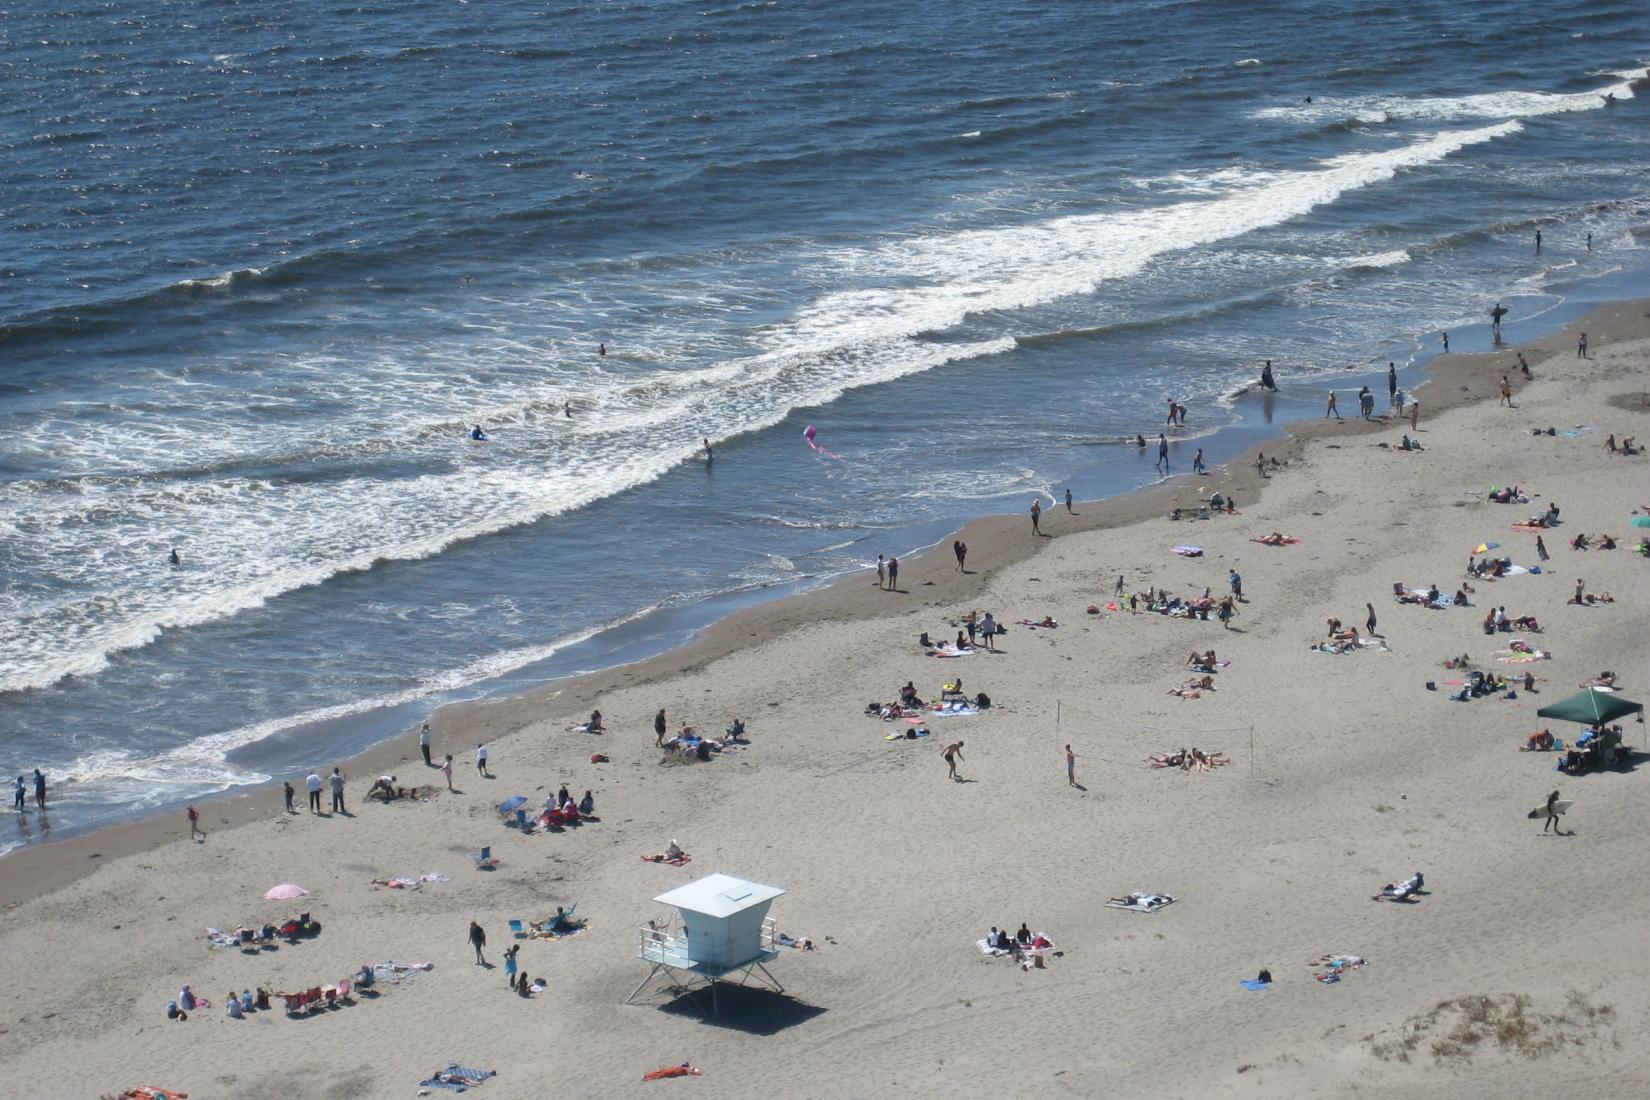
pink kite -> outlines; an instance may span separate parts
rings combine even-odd
[[[810,424],[805,428],[803,435],[809,446],[817,452],[823,454],[832,459],[841,460],[842,456],[831,452],[821,447],[815,442],[816,430],[814,426]]]

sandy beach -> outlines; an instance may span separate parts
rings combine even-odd
[[[453,1064],[497,1070],[476,1096],[621,1096],[714,1088],[721,1097],[1010,1094],[1017,1096],[1498,1096],[1565,1089],[1590,1097],[1640,1096],[1650,1084],[1650,1059],[1638,1039],[1650,1014],[1641,936],[1650,887],[1638,873],[1650,828],[1643,725],[1624,722],[1632,765],[1574,777],[1553,771],[1559,754],[1517,751],[1541,725],[1571,743],[1581,729],[1534,713],[1610,669],[1627,699],[1645,699],[1646,561],[1629,520],[1650,510],[1650,460],[1607,453],[1606,436],[1650,441],[1650,304],[1609,305],[1545,340],[1489,355],[1443,357],[1420,392],[1419,452],[1396,449],[1409,427],[1376,395],[1377,416],[1299,423],[1263,477],[1251,457],[1123,499],[1046,512],[1038,539],[1024,516],[981,518],[962,531],[974,573],[959,575],[947,543],[902,565],[899,593],[878,590],[868,575],[729,617],[684,649],[527,696],[439,712],[433,750],[456,758],[452,794],[409,736],[348,764],[347,815],[317,815],[282,812],[278,787],[204,807],[205,841],[191,842],[183,815],[21,852],[0,862],[1,941],[17,1004],[0,1040],[0,1067],[47,1096],[95,1096],[145,1081],[201,1097],[411,1097],[433,1070]],[[734,995],[713,1022],[666,995],[622,1005],[648,968],[635,954],[657,894],[717,870],[778,886],[777,927],[819,949],[783,951],[771,968],[786,996]],[[221,1006],[230,989],[308,990],[388,959],[433,967],[307,1019],[276,1009],[231,1021]],[[885,740],[909,726],[864,715],[910,680],[925,700],[956,675],[995,704],[982,714],[931,719],[927,738]],[[1119,575],[1128,594],[1225,595],[1234,569],[1245,595],[1231,624],[1109,609]],[[593,793],[599,822],[524,837],[494,807],[514,794],[536,807],[561,785]],[[651,721],[657,709],[710,733],[744,717],[751,744],[694,764],[657,749]],[[502,965],[511,919],[538,920],[574,903],[589,927],[576,937],[520,940],[519,966],[548,987],[526,1000],[508,991]],[[205,930],[275,922],[304,910],[323,924],[319,936],[254,954],[209,945]],[[950,637],[973,608],[1009,625],[993,651],[945,661],[923,654],[917,636]],[[1445,659],[1465,653],[1473,669],[1536,677],[1536,691],[1453,702]],[[1054,942],[1040,969],[981,954],[975,941],[1023,922]],[[1330,616],[1362,630],[1369,604],[1379,619],[1373,644],[1342,655],[1320,651]],[[1469,580],[1463,567],[1483,542],[1540,573]],[[1393,585],[1473,588],[1467,609],[1396,603]],[[1195,746],[1231,760],[1206,772],[1151,767],[1148,757]],[[1558,837],[1524,815],[1555,789],[1575,803]],[[363,798],[380,771],[431,793],[381,806]],[[1187,693],[1189,651],[1217,650],[1213,688]],[[1218,490],[1236,497],[1240,514],[1169,521]],[[1520,521],[1560,505],[1543,565]],[[163,1009],[185,981],[214,1005],[172,1022]],[[1539,619],[1540,633],[1482,633],[1486,611]],[[1400,905],[1370,896],[1418,870],[1427,891]],[[1149,915],[1104,906],[1133,891],[1178,899]],[[702,1079],[642,1084],[643,1072],[686,1061]],[[1364,959],[1331,984],[1313,979],[1326,955]],[[693,857],[683,868],[642,861],[674,839]],[[1551,654],[1539,662],[1501,662],[1515,637]],[[430,872],[447,879],[400,891],[370,881]],[[290,881],[311,891],[292,903],[262,900],[269,887]],[[960,783],[948,779],[941,748],[961,739]],[[465,938],[472,919],[487,931],[484,969]],[[1581,533],[1614,536],[1617,550],[1570,548]],[[571,731],[596,706],[607,718],[603,736]],[[1529,503],[1489,502],[1488,490],[1512,484]],[[1578,582],[1612,603],[1568,603]],[[472,764],[480,742],[490,745],[490,779]],[[490,873],[471,862],[484,845],[501,861]],[[1239,985],[1265,967],[1275,980],[1261,991]]]

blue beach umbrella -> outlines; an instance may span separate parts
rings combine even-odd
[[[528,800],[526,796],[516,795],[508,799],[499,805],[498,810],[502,814],[507,814],[511,813],[521,806],[525,805]]]
[[[1638,528],[1650,528],[1650,515],[1639,515],[1631,518],[1629,522],[1631,526]]]

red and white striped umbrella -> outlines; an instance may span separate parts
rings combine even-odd
[[[296,884],[287,883],[274,886],[264,894],[264,900],[277,901],[294,899],[308,895],[308,890]]]

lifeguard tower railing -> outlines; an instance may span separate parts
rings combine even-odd
[[[727,945],[719,943],[692,943],[679,917],[672,916],[640,925],[637,956],[651,964],[650,972],[623,1003],[631,1005],[647,986],[663,973],[677,979],[676,984],[691,995],[695,989],[708,986],[711,994],[711,1016],[717,1009],[716,984],[737,979],[736,984],[744,986],[753,980],[783,994],[783,988],[764,966],[778,957],[776,919],[769,915],[761,924],[758,943],[733,956],[737,960],[731,966],[708,962],[694,956],[728,958]],[[739,960],[741,953],[750,956]]]

